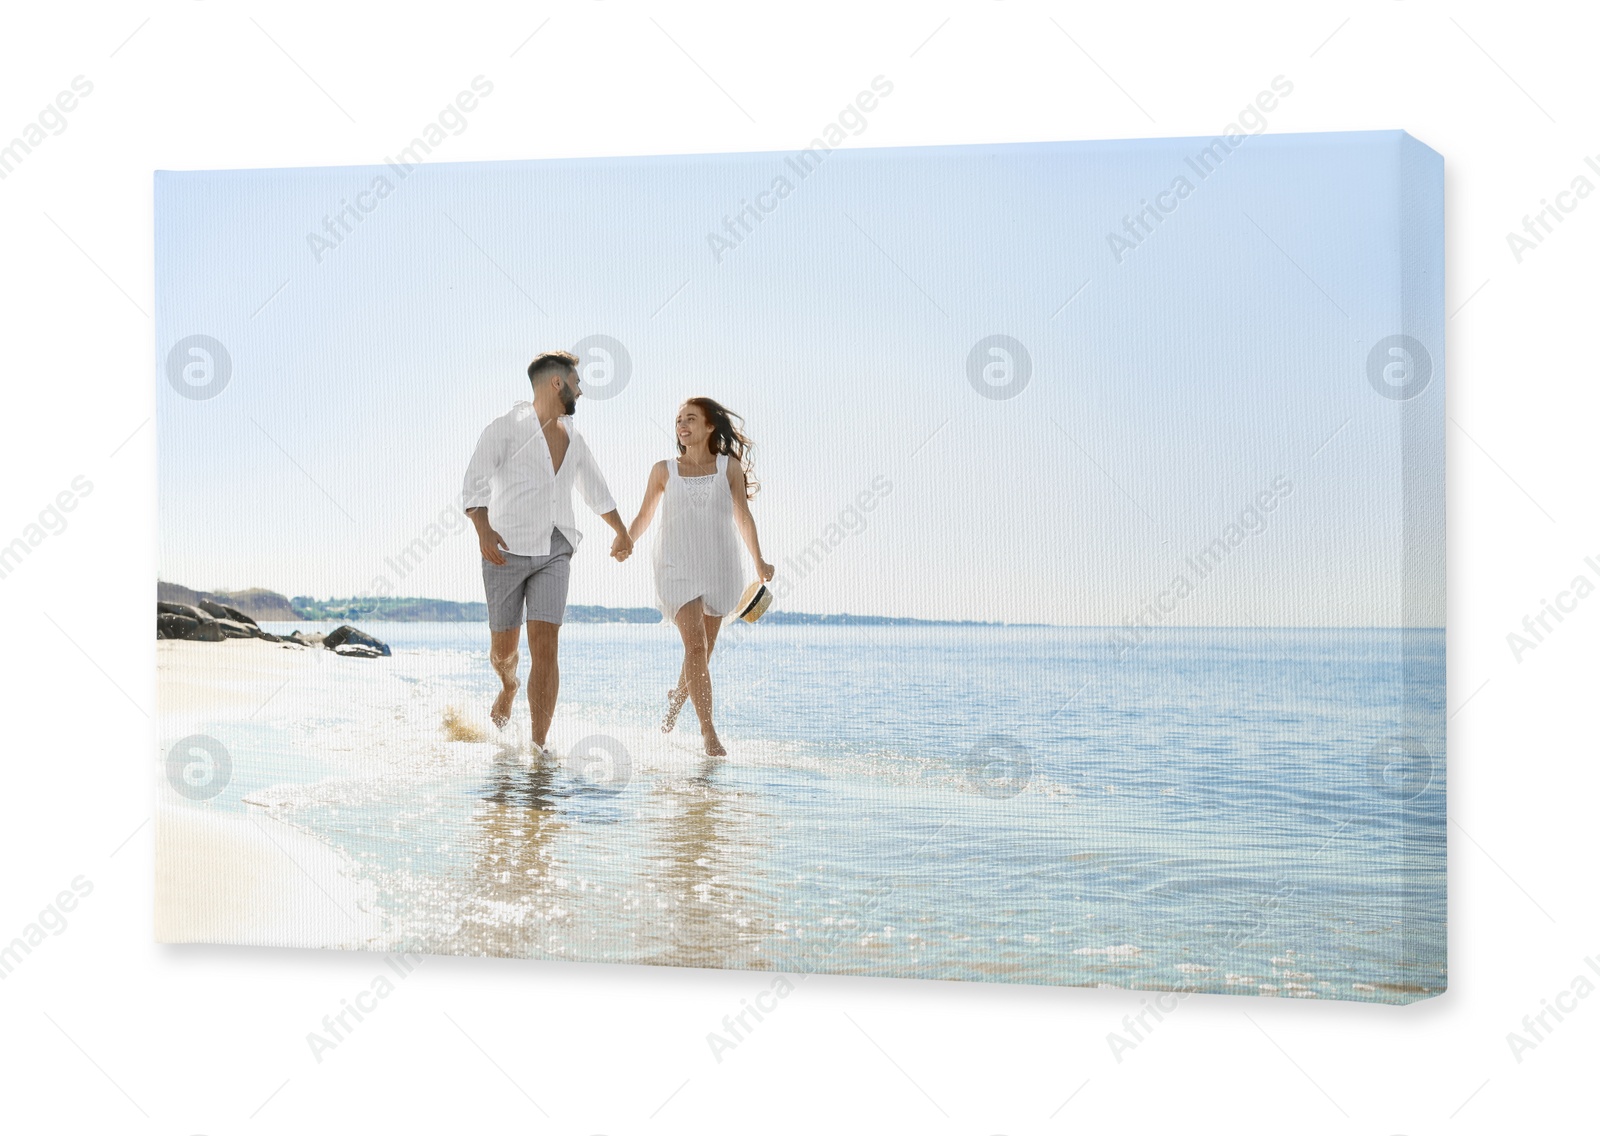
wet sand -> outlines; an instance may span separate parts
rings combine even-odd
[[[200,803],[176,802],[163,781],[155,835],[155,935],[158,942],[301,946],[309,943],[355,949],[379,945],[384,928],[371,885],[357,880],[352,862],[335,848],[257,810],[226,811]],[[266,695],[315,671],[319,681],[345,671],[357,683],[362,677],[345,669],[368,660],[342,660],[327,652],[287,648],[256,640],[233,640],[219,644],[166,641],[158,642],[158,679],[163,720],[204,720],[248,714]]]
[[[285,946],[304,946],[309,943],[349,949],[378,948],[385,921],[375,911],[373,888],[352,878],[352,863],[332,847],[270,817],[212,814],[198,808],[165,805],[158,811],[156,832],[155,933],[158,942]]]

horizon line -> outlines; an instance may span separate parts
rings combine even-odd
[[[1009,622],[1004,620],[941,618],[845,612],[814,612],[779,609],[786,614],[819,618],[854,618],[910,621],[930,624],[963,625],[1020,628],[1042,628],[1128,632],[1166,630],[1288,630],[1447,631],[1443,625],[1425,625],[1245,624],[1165,624],[1154,627],[1123,624],[1074,624],[1028,621]],[[316,603],[367,599],[394,602],[408,601],[459,604],[484,604],[483,600],[452,600],[439,597],[415,596],[364,597],[360,596],[318,598],[304,596]],[[169,584],[202,594],[231,595],[253,591],[270,592],[291,603],[295,597],[258,585],[237,589],[200,589],[162,579],[158,573],[157,584]],[[660,611],[649,605],[622,606],[574,603],[567,606],[612,611]],[[373,619],[368,622],[455,623],[469,620],[389,620]],[[303,622],[335,622],[339,620],[296,617]],[[295,620],[269,620],[264,622],[287,623]]]

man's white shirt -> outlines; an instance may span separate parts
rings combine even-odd
[[[617,509],[593,455],[569,415],[558,420],[569,436],[569,446],[559,471],[555,470],[551,454],[532,402],[518,401],[509,412],[490,423],[480,437],[467,470],[462,493],[463,509],[487,507],[490,526],[500,535],[508,551],[523,556],[549,555],[551,528],[559,528],[576,550],[582,536],[575,523],[571,491],[575,485],[587,505],[599,516]]]

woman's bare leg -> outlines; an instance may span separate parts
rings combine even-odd
[[[668,710],[661,726],[662,733],[669,733],[673,731],[680,713],[688,697],[687,686],[681,685],[669,691],[669,701]]]
[[[698,598],[680,608],[674,619],[684,643],[685,655],[682,671],[689,698],[695,708],[699,720],[706,753],[711,756],[723,756],[727,753],[716,734],[712,713],[712,691],[709,667],[709,650],[702,602]]]
[[[669,733],[674,729],[679,715],[689,696],[687,660],[685,661],[675,688],[669,692],[669,707],[661,728],[663,733]],[[717,636],[723,621],[723,617],[703,614],[706,638],[707,659],[713,652]]]

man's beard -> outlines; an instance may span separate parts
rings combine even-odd
[[[561,398],[564,414],[569,416],[575,413],[577,402],[577,397],[576,393],[564,388],[561,392]]]

